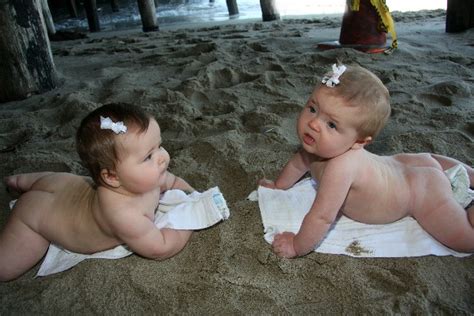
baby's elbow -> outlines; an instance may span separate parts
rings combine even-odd
[[[149,257],[155,260],[161,261],[172,257],[181,251],[186,245],[188,241],[192,234],[192,231],[181,231],[165,229],[162,230],[163,238],[161,242],[157,243],[153,243],[153,246],[149,249],[150,253]]]
[[[152,249],[150,249],[150,251],[148,255],[145,257],[158,261],[162,261],[167,259],[171,257],[175,254],[172,250],[173,249],[166,249],[166,248],[162,246],[160,247],[155,247]]]
[[[322,214],[320,218],[319,219],[319,224],[324,228],[328,228],[334,223],[335,217],[331,214]]]
[[[21,274],[16,273],[12,271],[0,271],[0,283],[12,281],[18,278]]]
[[[150,255],[150,259],[151,258],[158,261],[162,261],[170,258],[174,256],[180,252],[184,247],[184,245],[180,246],[171,244],[170,245],[164,244],[159,247],[155,247],[152,251]]]
[[[161,253],[158,253],[154,255],[153,260],[159,261],[163,261],[172,257],[176,254],[173,253],[165,252]]]

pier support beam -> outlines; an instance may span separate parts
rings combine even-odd
[[[262,17],[263,21],[267,21],[280,20],[280,15],[276,6],[275,0],[260,0],[260,4],[262,12]]]
[[[48,34],[50,35],[54,35],[56,32],[53,20],[50,9],[49,8],[48,1],[46,0],[41,0],[41,3],[42,13],[45,25],[47,29]]]
[[[97,7],[96,0],[84,0],[84,6],[86,13],[87,18],[90,32],[99,32],[100,30],[100,25],[97,11]]]
[[[155,1],[153,0],[137,0],[140,14],[144,32],[157,31],[159,30],[156,14]]]
[[[446,23],[446,32],[452,33],[455,32],[460,32],[468,29],[474,27],[474,1],[470,0],[447,0]]]
[[[237,0],[226,0],[227,8],[228,8],[229,16],[235,16],[239,14],[239,8],[238,10]]]
[[[54,89],[58,83],[58,77],[55,68],[46,29],[42,19],[41,0],[1,0],[0,6],[0,57],[0,102],[4,102],[24,99],[35,93],[40,93]]]

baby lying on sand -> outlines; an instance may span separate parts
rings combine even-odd
[[[82,122],[77,133],[77,149],[82,160],[89,170],[92,179],[71,174],[47,172],[15,175],[6,178],[7,187],[21,194],[0,236],[0,281],[8,281],[18,277],[33,267],[44,255],[51,242],[71,251],[87,254],[109,249],[124,243],[134,252],[147,258],[160,260],[172,257],[183,249],[191,236],[192,231],[186,230],[158,229],[154,224],[154,214],[159,202],[160,192],[171,189],[195,191],[187,182],[167,171],[170,158],[167,152],[161,145],[162,140],[160,128],[156,120],[138,108],[129,105],[109,104],[101,107],[90,113]]]
[[[363,149],[378,135],[388,119],[391,111],[388,91],[379,78],[364,68],[356,66],[333,65],[333,71],[324,77],[321,85],[316,86],[300,115],[297,124],[297,131],[302,147],[285,166],[275,182],[262,179],[259,184],[271,188],[286,189],[294,185],[308,170],[319,184],[317,195],[297,234],[286,232],[276,235],[272,244],[273,250],[278,256],[290,258],[307,254],[322,240],[335,220],[339,211],[357,221],[370,224],[381,224],[393,222],[405,216],[413,216],[426,231],[443,244],[457,251],[474,252],[474,206],[465,209],[454,199],[450,183],[443,171],[461,163],[455,159],[433,154],[400,154],[392,156],[378,156]],[[474,182],[474,169],[462,163],[468,172],[471,188]]]

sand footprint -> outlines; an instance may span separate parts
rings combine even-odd
[[[371,286],[374,290],[381,291],[384,293],[391,293],[395,296],[399,296],[405,294],[411,290],[412,285],[416,284],[411,276],[405,272],[403,273],[396,270],[389,270],[378,268],[370,267],[370,270],[366,271],[367,276],[370,281],[366,283],[366,284]]]
[[[260,133],[265,132],[274,127],[282,125],[282,118],[276,114],[269,112],[265,113],[261,113],[253,111],[252,112],[248,112],[242,115],[243,124],[247,131],[256,133]]]
[[[452,99],[448,97],[441,95],[427,93],[425,94],[420,94],[416,96],[416,99],[420,101],[422,104],[426,104],[434,106],[440,106],[438,105],[445,106],[452,106],[453,104]]]
[[[456,81],[446,81],[438,83],[432,86],[434,90],[441,94],[448,96],[450,95],[460,97],[464,97],[469,98],[473,96],[473,92],[471,89],[471,85],[469,85],[466,81],[458,80]]]
[[[182,46],[176,49],[174,53],[172,53],[170,57],[179,58],[188,58],[192,56],[199,56],[202,54],[204,54],[212,52],[216,50],[217,46],[214,42],[206,42],[202,43],[198,43],[198,44],[186,47],[183,48]]]
[[[207,69],[204,75],[205,79],[208,84],[210,89],[228,88],[234,86],[244,83],[250,82],[257,79],[261,76],[258,74],[249,73],[244,71],[237,71],[232,68],[224,66],[223,68],[215,69]]]

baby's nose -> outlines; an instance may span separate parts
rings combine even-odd
[[[165,149],[163,148],[160,153],[159,157],[158,158],[158,164],[162,165],[163,164],[167,164],[169,161],[169,155]]]
[[[166,162],[166,158],[164,156],[160,156],[158,160],[158,164],[161,165],[165,164]]]
[[[314,130],[319,132],[320,130],[320,123],[318,119],[319,118],[316,118],[312,119],[309,123],[310,128]]]

